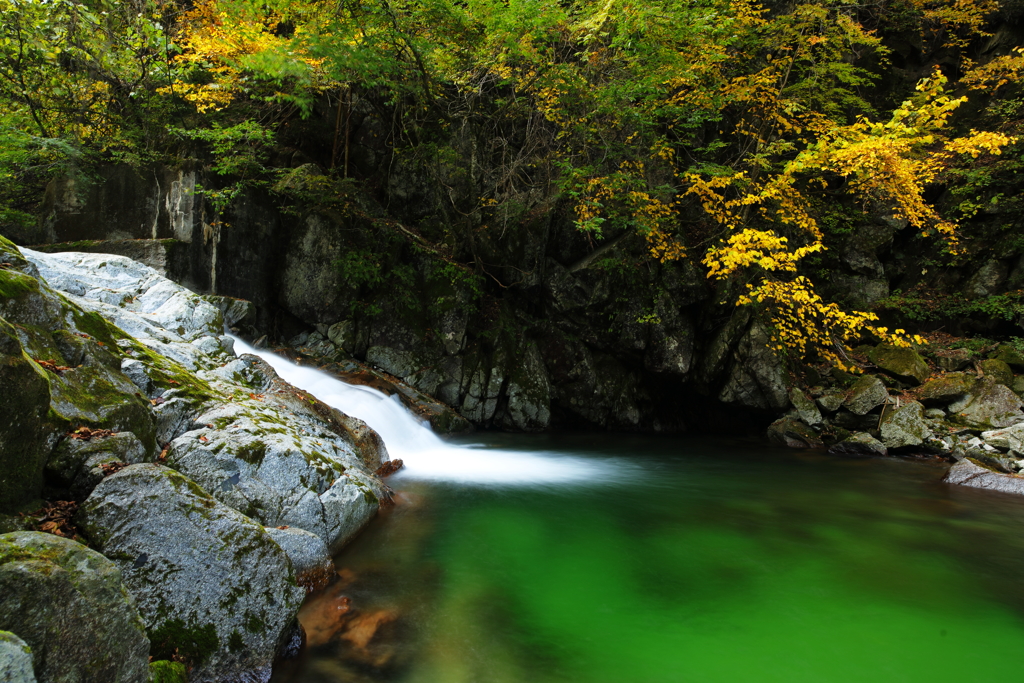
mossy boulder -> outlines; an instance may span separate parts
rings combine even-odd
[[[877,377],[870,375],[865,375],[856,381],[849,390],[843,405],[847,410],[855,415],[861,416],[865,415],[888,400],[888,392],[882,381]]]
[[[935,352],[936,364],[940,370],[947,372],[953,372],[962,370],[971,364],[971,353],[968,349],[960,348],[954,349],[940,349]]]
[[[956,401],[969,394],[977,381],[976,375],[960,372],[956,372],[929,380],[917,392],[918,397],[925,406],[944,406]]]
[[[843,404],[846,397],[846,392],[838,388],[831,388],[825,390],[816,400],[817,405],[823,410],[828,413],[835,413]]]
[[[931,373],[924,359],[912,348],[883,344],[871,350],[868,355],[871,362],[884,372],[899,380],[915,386],[925,382]]]
[[[1007,386],[1012,386],[1014,377],[1011,367],[1003,361],[998,359],[987,359],[979,362],[978,366],[984,375],[991,378],[998,383]]]
[[[45,371],[25,354],[13,328],[0,317],[0,435],[0,512],[14,512],[38,498],[42,492],[44,465],[59,436],[56,422],[49,417],[50,387]]]
[[[7,683],[36,683],[33,665],[32,650],[24,641],[14,634],[7,631],[0,630],[0,681]]]
[[[790,401],[800,420],[811,427],[819,426],[823,422],[821,414],[815,402],[800,389],[794,386],[789,393]]]
[[[880,431],[883,444],[890,449],[912,446],[921,446],[931,434],[931,429],[923,414],[923,404],[916,402],[910,402],[894,410],[886,412],[881,421]]]
[[[1018,372],[1024,372],[1024,354],[1015,347],[1009,344],[1002,344],[997,348],[994,359],[1004,362],[1014,370]]]
[[[964,400],[950,405],[950,421],[971,429],[984,431],[1008,427],[1024,419],[1024,415],[1021,411],[1022,399],[1006,386],[995,382],[990,378],[986,377],[978,380]]]
[[[823,442],[816,432],[802,421],[784,417],[770,425],[767,432],[769,439],[776,444],[792,448],[819,448],[824,446]]]
[[[149,643],[134,600],[123,584],[121,574],[113,561],[79,543],[52,535],[35,532],[16,532],[0,535],[0,629],[14,632],[31,647],[35,672],[42,681],[68,682],[81,681],[105,681],[124,683],[146,683],[149,678],[148,663]]]
[[[258,523],[217,501],[184,475],[156,464],[131,465],[101,482],[80,509],[80,525],[99,550],[115,561],[123,574],[125,584],[136,600],[150,638],[155,659],[167,659],[176,651],[192,665],[191,681],[266,680],[280,642],[290,635],[295,615],[305,593],[297,584],[287,556]]]
[[[85,499],[93,489],[104,477],[103,465],[117,463],[136,464],[155,460],[155,454],[148,453],[143,443],[132,432],[120,432],[107,436],[96,436],[88,438],[65,438],[47,461],[46,470],[50,484],[72,499],[80,501]]]

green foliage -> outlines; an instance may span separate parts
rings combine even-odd
[[[890,296],[875,303],[875,310],[895,312],[907,319],[917,322],[932,322],[946,320],[968,318],[993,319],[1012,321],[1024,316],[1024,292],[1018,291],[972,299],[957,294],[943,295],[932,293],[895,291]]]

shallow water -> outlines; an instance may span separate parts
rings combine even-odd
[[[337,559],[340,581],[312,597],[299,614],[310,638],[303,656],[278,668],[274,683],[397,681],[412,683],[674,683],[682,681],[829,681],[1024,681],[1024,661],[1015,650],[1024,639],[1024,602],[1019,585],[1024,564],[1024,498],[942,485],[942,464],[891,459],[855,460],[769,448],[755,441],[591,435],[476,435],[464,442],[416,447],[387,444],[413,466],[388,480],[398,494],[398,505],[385,511]]]

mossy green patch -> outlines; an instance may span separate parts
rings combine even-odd
[[[263,463],[267,452],[267,445],[258,441],[254,441],[239,448],[236,452],[237,457],[248,463],[258,467]]]
[[[15,299],[40,290],[38,281],[31,277],[16,271],[0,269],[0,298],[9,299]]]
[[[176,653],[192,665],[198,665],[206,661],[220,647],[220,641],[212,624],[197,625],[187,624],[180,618],[168,619],[150,631],[151,656],[161,659],[168,659]]]
[[[150,678],[149,683],[187,683],[188,679],[187,669],[183,663],[165,660],[152,661],[149,666],[150,674]]]

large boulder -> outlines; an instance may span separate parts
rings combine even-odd
[[[1014,370],[1019,371],[1024,371],[1024,354],[1014,346],[1007,344],[1001,344],[997,349],[994,358],[1005,363]]]
[[[911,348],[882,344],[871,350],[868,355],[870,360],[884,372],[904,382],[914,385],[918,385],[924,382],[930,374],[927,364],[921,356]]]
[[[965,458],[954,465],[948,472],[943,480],[946,483],[991,490],[1020,495],[1024,495],[1024,477],[1001,473],[982,466],[969,458]]]
[[[291,636],[295,615],[305,593],[296,583],[288,557],[259,524],[214,499],[184,475],[153,463],[130,466],[104,480],[82,505],[79,524],[99,550],[116,561],[123,574],[125,584],[136,599],[157,658],[169,659],[175,651],[193,666],[190,680],[195,683],[267,680],[277,649]]]
[[[87,433],[76,433],[63,440],[47,462],[46,471],[52,485],[66,491],[72,499],[81,501],[85,499],[93,489],[105,476],[104,465],[135,464],[155,460],[155,455],[148,454],[144,445],[135,435],[129,432],[93,435]]]
[[[863,416],[870,412],[876,407],[888,401],[888,392],[884,384],[876,377],[868,375],[857,380],[850,389],[844,405],[849,411],[855,415]]]
[[[987,359],[979,362],[978,365],[984,376],[990,377],[998,383],[1008,386],[1012,386],[1014,378],[1013,372],[1008,364],[998,359]]]
[[[977,381],[977,376],[962,372],[953,372],[943,376],[932,379],[927,382],[917,391],[917,395],[924,404],[930,406],[944,406],[960,399],[969,394]]]
[[[969,428],[984,431],[1008,427],[1024,419],[1024,414],[1021,413],[1022,401],[1011,389],[986,377],[978,381],[972,388],[964,402],[951,404],[950,409],[953,413],[949,416],[951,421]]]
[[[69,682],[88,680],[133,683],[145,683],[148,679],[149,642],[134,599],[125,589],[117,565],[102,555],[74,541],[39,532],[17,532],[0,535],[0,629],[14,632],[31,647],[35,671],[41,681]]]
[[[784,417],[770,425],[767,432],[769,439],[774,443],[792,448],[818,448],[824,445],[817,433],[802,421]]]
[[[339,413],[282,380],[268,364],[255,356],[246,355],[204,375],[215,387],[228,378],[249,388],[249,393],[237,395],[231,401],[214,404],[196,418],[195,424],[169,445],[168,464],[192,479],[219,500],[267,526],[293,526],[315,533],[330,547],[336,549],[353,537],[376,513],[384,488],[365,464],[386,456],[386,451],[371,456],[376,444],[368,435],[353,436],[354,421],[339,419]]]
[[[21,639],[14,634],[6,631],[0,631],[0,681],[7,683],[36,683],[37,679],[34,674],[32,652],[31,648]]]
[[[40,496],[43,484],[43,473],[46,459],[58,439],[48,414],[50,405],[49,383],[45,371],[25,354],[13,328],[0,317],[0,390],[0,491],[0,512],[14,512]],[[7,271],[0,269],[0,287]]]
[[[1002,429],[986,431],[981,434],[981,439],[991,447],[1003,450],[1013,450],[1019,452],[1024,452],[1024,423],[1018,423],[1018,424]]]
[[[822,416],[817,406],[813,400],[804,393],[801,389],[794,387],[789,392],[790,401],[800,420],[811,427],[815,427],[821,425],[823,421]]]
[[[931,434],[931,429],[924,417],[922,404],[917,402],[910,402],[886,414],[882,419],[880,429],[882,441],[888,449],[922,445]]]

